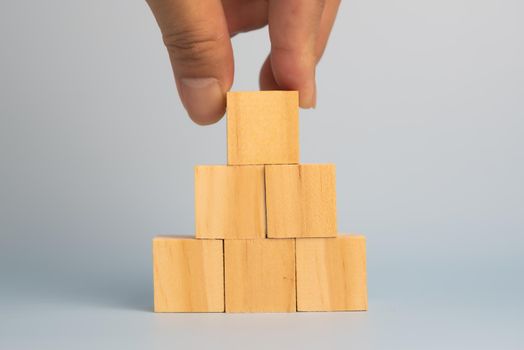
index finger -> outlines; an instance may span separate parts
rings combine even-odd
[[[324,6],[324,0],[269,0],[268,18],[269,32],[271,43],[270,59],[274,77],[277,84],[284,89],[299,90],[300,105],[305,108],[314,107],[316,98],[315,70],[317,61],[316,54],[317,37],[320,29],[320,22]]]

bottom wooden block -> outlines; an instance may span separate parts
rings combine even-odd
[[[225,273],[225,294],[226,312],[296,312],[295,265],[295,239],[257,239],[255,240],[224,240]]]
[[[365,236],[347,235],[334,238],[318,238],[296,239],[297,311],[362,311],[367,310],[366,257]]]
[[[154,238],[153,243],[154,289],[154,312],[224,312],[223,240],[199,240],[188,238],[163,236]]]

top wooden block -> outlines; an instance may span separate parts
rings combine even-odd
[[[255,92],[227,92],[227,133],[228,165],[290,164],[297,164],[299,160],[298,101],[298,91],[259,91]]]

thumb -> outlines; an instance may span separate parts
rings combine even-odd
[[[227,24],[222,5],[220,0],[147,0],[160,27],[164,42],[168,50],[179,94],[182,102],[192,120],[201,125],[211,124],[220,120],[225,111],[225,93],[230,89],[233,79],[233,54]]]

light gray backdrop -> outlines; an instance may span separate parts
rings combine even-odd
[[[151,238],[157,234],[193,234],[193,165],[225,163],[225,122],[203,128],[190,123],[177,97],[168,61],[154,19],[143,1],[1,1],[0,9],[0,349],[182,348],[197,345],[218,348],[274,347],[382,349],[523,349],[524,241],[524,3],[520,0],[344,0],[330,44],[318,71],[319,99],[316,111],[301,111],[301,161],[337,163],[338,214],[340,231],[367,234],[370,309],[368,313],[324,313],[281,315],[193,315],[152,313]],[[235,37],[236,68],[235,90],[256,90],[258,70],[269,48],[266,30]]]

